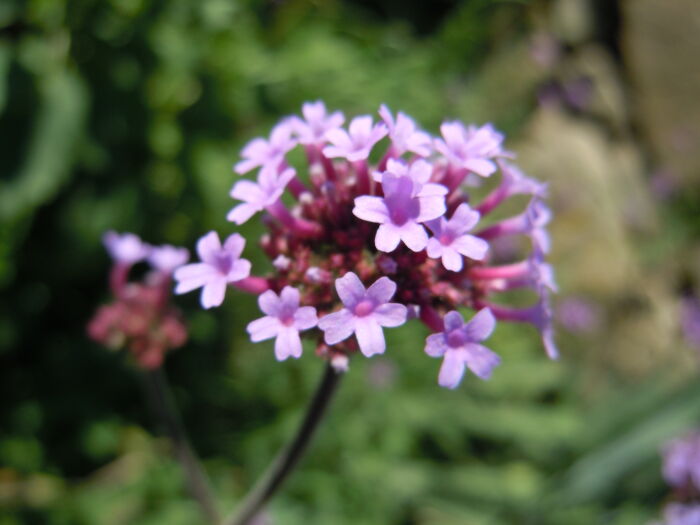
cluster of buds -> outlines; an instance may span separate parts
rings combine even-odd
[[[176,294],[202,288],[201,302],[205,309],[222,304],[228,286],[258,294],[258,303],[265,316],[250,323],[247,329],[253,342],[275,338],[275,354],[278,360],[302,355],[300,333],[316,339],[316,353],[339,367],[347,366],[348,357],[358,350],[367,357],[385,352],[384,328],[397,327],[418,318],[433,332],[426,340],[425,351],[429,356],[443,358],[438,384],[452,389],[459,384],[467,368],[481,378],[489,378],[500,357],[480,343],[491,334],[497,320],[531,323],[538,329],[549,357],[558,356],[552,336],[549,294],[555,287],[551,267],[544,261],[551,245],[546,229],[551,213],[544,203],[546,185],[524,175],[513,162],[514,155],[502,148],[504,136],[489,125],[468,127],[457,121],[442,123],[440,138],[420,130],[413,119],[400,112],[395,117],[385,105],[380,108],[378,123],[370,115],[355,117],[344,130],[345,117],[339,112],[329,113],[321,101],[302,105],[303,117],[287,117],[274,127],[269,138],[257,138],[248,143],[234,169],[240,176],[257,169],[257,179],[236,181],[230,195],[239,202],[227,216],[239,226],[261,211],[268,230],[260,242],[274,269],[268,276],[250,276],[251,263],[241,257],[246,240],[235,232],[222,243],[214,231],[199,239],[197,249],[201,262],[184,266],[175,271]],[[518,236],[528,239],[528,253],[516,259],[499,261],[493,246],[497,240]],[[523,288],[534,290],[534,305],[515,309],[492,300],[500,293]],[[526,195],[527,203],[522,213],[499,220],[486,218],[515,194]],[[301,145],[307,161],[303,169],[290,163],[290,152]],[[459,310],[466,307],[478,312],[466,323]],[[485,196],[474,204],[470,194],[477,189]]]
[[[696,430],[682,437],[672,440],[664,446],[662,472],[665,480],[673,490],[673,501],[667,504],[664,509],[664,521],[658,525],[697,525],[700,521],[700,431]]]
[[[189,250],[168,245],[151,246],[141,241],[139,237],[130,233],[107,232],[103,239],[106,248],[114,261],[110,274],[110,287],[115,301],[99,308],[88,325],[88,335],[97,342],[111,349],[128,349],[138,365],[146,369],[153,369],[161,366],[166,352],[184,345],[187,339],[187,332],[180,311],[171,304],[172,273],[179,267],[188,262]],[[129,278],[133,265],[146,260],[152,269],[138,282],[130,282]]]

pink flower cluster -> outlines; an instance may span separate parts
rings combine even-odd
[[[110,286],[115,299],[111,304],[100,306],[88,325],[88,334],[92,339],[109,348],[117,349],[124,348],[128,349],[139,365],[147,370],[161,366],[166,351],[183,346],[187,339],[187,332],[180,311],[170,304],[173,271],[188,261],[189,253],[187,249],[166,245],[154,247],[142,242],[138,236],[130,233],[120,234],[109,232],[104,235],[104,245],[114,261],[110,276]],[[151,265],[151,270],[141,282],[129,282],[129,275],[133,265],[145,260]]]
[[[238,201],[227,217],[238,226],[262,211],[268,231],[261,239],[262,248],[273,263],[274,272],[266,276],[250,276],[250,263],[240,258],[245,240],[235,233],[222,245],[213,231],[201,239],[197,248],[202,262],[181,267],[175,273],[178,294],[202,287],[202,304],[206,309],[221,304],[228,285],[259,295],[259,305],[265,316],[247,325],[252,342],[275,338],[275,355],[279,360],[302,355],[300,331],[317,340],[317,354],[340,363],[358,349],[367,357],[385,352],[384,328],[397,327],[416,317],[434,332],[426,340],[425,353],[443,359],[438,383],[451,389],[457,386],[467,368],[483,379],[489,377],[500,358],[480,343],[492,333],[497,320],[531,323],[540,331],[547,354],[554,359],[557,355],[552,335],[549,293],[556,288],[550,266],[544,261],[550,245],[546,227],[551,215],[543,200],[547,186],[523,174],[512,162],[514,155],[503,148],[504,136],[488,124],[477,128],[455,121],[442,124],[440,138],[419,129],[414,120],[400,111],[395,117],[385,105],[380,108],[378,122],[370,115],[356,117],[344,128],[345,116],[339,112],[329,113],[322,101],[303,104],[301,116],[287,117],[274,127],[269,138],[255,138],[242,149],[242,160],[233,167],[240,176],[258,168],[255,180],[241,179],[232,187],[231,196]],[[515,261],[499,261],[491,248],[492,240],[514,236],[530,239],[530,253]],[[533,289],[533,306],[515,309],[493,301],[499,293],[518,288]],[[496,221],[490,214],[517,193],[528,201],[522,213]],[[288,163],[288,153],[301,146],[308,161],[304,167]],[[471,321],[465,323],[459,308],[470,308],[478,312]],[[476,204],[471,200],[475,182],[483,196]]]

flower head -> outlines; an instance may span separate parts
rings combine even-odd
[[[114,231],[107,231],[103,237],[103,242],[110,256],[117,262],[130,265],[146,259],[151,251],[151,247],[145,243],[136,235],[132,233],[128,233],[120,234]]]
[[[438,383],[442,386],[448,388],[456,388],[461,381],[466,367],[482,379],[488,379],[494,369],[500,362],[500,358],[493,352],[479,343],[490,336],[495,326],[495,318],[489,309],[482,309],[468,323],[464,323],[462,315],[456,311],[448,312],[444,319],[444,332],[429,335],[426,341],[425,352],[432,357],[442,357],[443,361],[439,375]]]
[[[197,252],[202,262],[185,265],[179,268],[174,272],[174,277],[178,283],[175,290],[175,294],[181,294],[202,287],[201,301],[203,308],[209,308],[220,305],[223,301],[228,283],[239,281],[249,276],[251,267],[251,263],[247,260],[239,258],[245,246],[245,240],[240,234],[233,234],[228,237],[222,246],[217,233],[212,231],[201,238],[197,244]]]
[[[262,293],[258,298],[259,308],[267,315],[248,324],[247,329],[254,343],[275,337],[275,357],[281,362],[289,357],[300,358],[302,353],[302,347],[299,332],[315,327],[318,321],[315,307],[308,306],[300,307],[300,294],[298,290],[287,285],[281,292],[279,296],[271,290]]]
[[[382,327],[396,327],[401,325],[406,321],[407,313],[406,307],[401,304],[388,302],[394,295],[396,291],[396,284],[387,277],[381,277],[366,290],[356,273],[348,272],[342,277],[336,280],[335,284],[337,292],[344,306],[340,311],[322,317],[319,323],[319,327],[324,333],[325,342],[330,345],[338,343],[355,334],[361,351],[367,357],[377,354],[384,353],[386,346]]]
[[[400,111],[394,116],[384,104],[378,111],[384,122],[375,123],[369,115],[353,118],[345,128],[341,112],[329,112],[321,101],[304,104],[301,117],[286,118],[274,129],[269,139],[256,139],[245,147],[236,169],[240,174],[260,166],[257,180],[238,181],[230,194],[240,201],[229,214],[229,219],[240,225],[264,209],[266,231],[259,243],[271,263],[269,274],[249,277],[250,263],[239,259],[243,240],[234,233],[238,245],[232,250],[221,246],[213,231],[200,242],[202,262],[181,267],[175,273],[178,294],[202,287],[202,303],[206,308],[222,303],[227,285],[260,295],[261,307],[267,316],[249,323],[248,330],[255,341],[274,337],[277,359],[300,356],[300,337],[316,339],[316,353],[339,369],[346,369],[349,357],[358,351],[367,356],[386,351],[383,328],[398,326],[410,319],[422,320],[434,333],[428,351],[434,353],[443,340],[444,360],[441,385],[456,386],[466,366],[486,378],[499,359],[478,343],[492,328],[480,332],[464,327],[488,325],[489,320],[528,322],[540,331],[548,353],[555,355],[548,295],[554,287],[551,269],[543,257],[549,247],[546,226],[549,213],[543,202],[545,188],[502,159],[511,155],[502,148],[503,136],[489,124],[479,127],[449,121],[441,126],[442,138],[434,138],[418,128],[412,118]],[[478,222],[518,192],[533,195],[526,211],[472,233]],[[538,297],[532,306],[512,309],[491,300],[516,287],[530,287]],[[518,243],[494,265],[492,243],[518,235],[534,239],[527,255]],[[477,200],[462,181],[475,174],[494,177],[483,183],[489,193]],[[300,143],[306,156],[308,177],[300,166],[290,167],[286,155]],[[464,307],[482,312],[465,326],[456,311]],[[290,311],[308,316],[304,325]],[[319,318],[316,330],[312,324],[312,309]]]

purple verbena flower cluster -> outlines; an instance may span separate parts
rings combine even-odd
[[[241,225],[258,212],[265,212],[268,231],[261,239],[262,246],[275,271],[265,276],[250,276],[250,263],[240,257],[246,241],[234,233],[222,245],[213,231],[200,240],[197,249],[201,262],[180,267],[175,273],[176,294],[202,288],[202,305],[206,308],[221,305],[228,285],[259,295],[259,305],[265,316],[250,323],[247,328],[253,342],[275,338],[275,356],[280,360],[301,355],[300,331],[317,339],[317,353],[334,362],[347,363],[347,356],[358,350],[367,357],[385,352],[384,328],[397,327],[417,317],[433,331],[426,341],[426,354],[444,359],[438,382],[449,389],[458,386],[466,368],[487,379],[500,359],[480,343],[492,333],[497,320],[532,323],[540,332],[548,355],[557,356],[552,334],[549,292],[556,289],[551,268],[544,260],[551,244],[546,230],[551,214],[544,201],[547,186],[523,174],[512,162],[514,155],[503,148],[504,136],[489,124],[479,127],[448,121],[441,126],[441,137],[432,137],[403,112],[395,115],[382,104],[377,122],[370,114],[353,118],[344,129],[345,116],[339,112],[329,113],[322,101],[303,104],[301,116],[287,117],[274,127],[269,138],[255,138],[242,149],[242,160],[233,167],[241,175],[259,167],[255,181],[244,179],[235,183],[230,195],[239,202],[230,212],[227,219]],[[489,243],[514,235],[531,239],[532,252],[519,260],[495,264]],[[517,288],[534,290],[535,303],[529,308],[512,308],[492,301],[499,293]],[[514,195],[526,195],[530,200],[521,214],[495,221],[488,216]],[[288,164],[287,154],[301,145],[308,163],[304,168]],[[474,173],[486,196],[473,204],[470,189]],[[459,308],[479,311],[472,320],[465,323]]]
[[[110,275],[110,287],[115,299],[112,303],[100,307],[87,326],[88,334],[92,339],[109,348],[127,348],[140,366],[149,370],[161,366],[166,351],[183,346],[187,339],[187,332],[180,311],[170,304],[173,272],[189,260],[189,250],[168,245],[151,246],[141,241],[139,237],[130,233],[119,234],[111,231],[104,235],[103,241],[114,262]],[[140,282],[129,282],[129,275],[133,265],[146,260],[152,269]]]

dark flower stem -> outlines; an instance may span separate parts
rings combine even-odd
[[[288,475],[292,472],[308,446],[316,429],[321,421],[339,382],[342,372],[337,372],[330,364],[326,364],[323,376],[311,400],[301,424],[292,440],[278,455],[263,476],[243,500],[234,514],[225,521],[223,525],[248,525],[280,487]]]
[[[171,440],[176,458],[180,463],[184,471],[187,487],[192,497],[196,500],[209,523],[219,524],[221,519],[206,475],[191,447],[174,402],[173,396],[164,373],[161,368],[146,372],[148,390],[155,409],[167,434]]]

